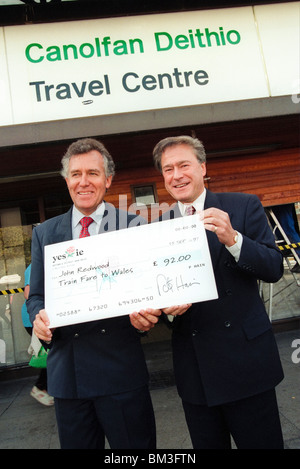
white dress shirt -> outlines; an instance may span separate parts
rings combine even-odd
[[[93,220],[88,229],[91,236],[100,233],[100,227],[102,219],[104,214],[105,208],[105,204],[103,201],[98,207],[95,212],[89,215]],[[78,239],[82,228],[80,221],[85,215],[83,214],[73,205],[72,218],[72,233],[73,239]]]

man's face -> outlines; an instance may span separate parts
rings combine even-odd
[[[105,173],[103,157],[98,151],[94,150],[87,153],[71,156],[69,163],[69,171],[66,180],[70,195],[75,206],[80,211],[85,215],[89,215],[94,212],[105,196],[106,190],[110,187],[112,180],[112,176],[106,177]]]
[[[204,177],[206,173],[206,167],[205,163],[200,163],[195,156],[191,147],[185,144],[181,144],[167,147],[162,156],[161,162],[162,170],[162,174],[164,178],[165,186],[167,190],[173,198],[184,203],[191,203],[195,201],[204,190]]]

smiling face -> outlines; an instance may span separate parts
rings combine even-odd
[[[193,203],[200,195],[204,189],[204,177],[206,173],[206,164],[198,161],[191,147],[186,144],[181,144],[179,145],[174,145],[166,148],[162,155],[161,161],[162,173],[164,180],[166,189],[174,199],[183,203]]]
[[[101,154],[97,150],[93,150],[87,153],[76,155],[74,155],[70,158],[68,175],[66,181],[72,201],[78,210],[85,215],[89,215],[94,212],[103,200],[106,190],[110,187],[112,180],[112,176],[106,177],[103,158]]]

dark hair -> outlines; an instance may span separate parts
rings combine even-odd
[[[161,172],[162,171],[161,164],[161,160],[163,152],[169,147],[184,144],[190,146],[199,162],[204,164],[206,161],[206,155],[204,147],[201,141],[196,138],[190,137],[192,136],[187,136],[183,135],[183,136],[172,137],[168,137],[158,142],[153,151],[153,155],[154,163],[155,167]]]
[[[71,144],[68,148],[66,152],[61,161],[62,166],[61,175],[65,178],[67,177],[69,168],[69,161],[72,156],[87,153],[93,150],[97,151],[102,155],[104,163],[105,173],[106,177],[114,176],[115,172],[115,165],[111,155],[102,143],[92,138],[85,138],[76,141]]]

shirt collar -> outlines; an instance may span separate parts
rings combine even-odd
[[[198,211],[202,211],[204,209],[204,205],[206,194],[206,189],[204,189],[204,190],[200,195],[193,203],[185,204],[179,201],[178,202],[179,209],[182,216],[184,216],[186,208],[192,205],[196,209],[197,213]]]
[[[89,216],[94,219],[92,220],[100,226],[104,214],[105,206],[104,200],[90,216],[89,214]],[[74,228],[78,225],[80,221],[85,215],[81,212],[73,205],[72,218],[72,227]]]

